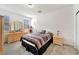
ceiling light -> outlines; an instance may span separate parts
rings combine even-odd
[[[33,8],[35,6],[32,4],[27,4],[28,7]]]
[[[42,13],[42,10],[39,10],[36,12],[41,13]]]

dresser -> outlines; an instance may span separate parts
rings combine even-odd
[[[62,36],[58,36],[54,35],[53,38],[53,44],[62,45],[63,45],[63,37]]]
[[[26,32],[22,32],[18,31],[20,32],[9,32],[8,35],[8,41],[7,39],[8,43],[11,43],[16,41],[19,41],[21,37],[25,34],[28,34]]]

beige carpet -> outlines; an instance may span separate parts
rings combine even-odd
[[[71,46],[66,45],[62,46],[55,45],[51,44],[43,55],[78,55],[79,53],[76,49]],[[23,47],[22,46],[20,42],[14,42],[16,43],[5,44],[5,55],[34,55],[30,52],[26,51],[27,50]]]
[[[72,47],[73,46],[66,45],[62,46],[56,45],[51,44],[48,48],[46,52],[45,51],[44,55],[78,55],[79,54],[78,50]]]

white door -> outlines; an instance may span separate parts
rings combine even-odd
[[[76,28],[77,26],[76,31],[77,29],[76,33],[77,35],[76,44],[77,48],[79,49],[79,12],[76,16]]]

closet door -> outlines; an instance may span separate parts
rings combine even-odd
[[[76,44],[77,48],[79,49],[79,12],[76,16],[76,31],[77,29],[76,34],[77,35]]]
[[[0,54],[3,54],[3,18],[4,17],[0,16]]]

